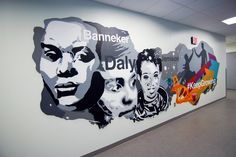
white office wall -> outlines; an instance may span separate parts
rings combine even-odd
[[[39,1],[35,2],[24,0],[22,1],[0,1],[0,17],[1,21],[0,36],[1,49],[0,56],[0,64],[1,78],[0,85],[1,89],[0,94],[0,156],[7,157],[32,157],[53,156],[62,157],[66,156],[71,157],[83,155],[128,137],[177,116],[202,106],[206,104],[226,96],[225,73],[226,62],[225,45],[225,37],[194,28],[152,17],[108,6],[90,1],[73,0],[63,1]],[[176,107],[171,106],[167,112],[141,122],[134,123],[124,118],[118,118],[105,128],[101,129],[85,120],[81,119],[68,121],[52,116],[45,115],[40,108],[41,93],[43,86],[41,76],[35,69],[35,64],[32,58],[32,54],[34,49],[33,36],[33,28],[37,26],[43,27],[43,20],[49,18],[54,18],[72,17],[70,16],[78,17],[84,20],[100,23],[105,26],[117,27],[128,31],[137,51],[141,51],[145,48],[161,47],[164,54],[174,49],[179,43],[183,43],[189,48],[193,47],[190,43],[190,36],[196,36],[200,40],[206,41],[214,50],[216,57],[220,64],[218,79],[218,83],[215,90],[206,94],[202,94],[201,98],[197,106],[187,105],[180,105]]]
[[[234,43],[230,43],[226,45],[226,51],[227,53],[231,53],[236,51],[236,42],[232,42]]]

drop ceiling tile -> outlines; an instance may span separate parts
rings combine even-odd
[[[194,10],[181,6],[183,7],[181,7],[176,10],[175,10],[164,16],[163,17],[164,19],[168,19],[174,21],[178,21],[185,18],[190,16],[191,15],[195,13],[195,11],[192,11]]]
[[[175,3],[169,0],[161,0],[154,5],[148,9],[143,11],[145,12],[144,13],[155,16],[160,17],[162,17],[166,15],[175,10],[176,10],[182,6],[180,5]]]
[[[147,1],[141,0],[123,0],[119,5],[120,7],[136,11],[141,12],[145,10],[150,8],[154,4],[160,1],[161,0],[145,0]]]
[[[236,35],[236,24],[232,26],[229,26],[220,22],[223,19],[231,17],[236,16],[236,0],[144,0],[115,0],[117,1],[111,0],[93,0],[95,1],[111,5],[118,7],[126,8],[126,9],[135,11],[142,12],[146,14],[158,17],[161,17],[169,20],[188,25],[198,28],[226,35]]]
[[[195,15],[192,15],[183,19],[176,21],[176,22],[191,26],[193,27],[202,29],[210,32],[214,32],[215,33],[225,35],[223,34],[227,31],[222,32],[222,30],[226,29],[227,26],[221,22],[218,21],[214,19],[211,19],[207,16],[203,14],[199,13]]]
[[[203,23],[208,22],[209,18],[209,17],[201,13],[195,13],[183,19],[179,20],[181,23],[190,23],[188,24],[195,23],[193,24],[198,23]]]
[[[170,0],[176,3],[184,5],[192,3],[197,1],[199,0]]]
[[[195,10],[200,11],[205,9],[214,7],[221,3],[222,3],[226,0],[198,0],[196,1],[195,1],[191,3],[187,3],[185,4],[186,6]]]
[[[209,25],[210,27],[211,23],[215,22],[215,20],[211,19],[207,16],[203,14],[199,13],[195,14],[192,14],[192,15],[178,21],[180,23],[192,26],[198,28],[204,29],[205,30],[209,30]]]
[[[116,1],[112,0],[93,0],[95,1],[107,4],[111,5],[116,6],[122,1],[124,0],[114,0]]]
[[[222,3],[219,5],[215,6],[215,7],[202,10],[203,13],[212,17],[220,21],[224,20],[224,19],[236,16],[236,1],[232,3]]]

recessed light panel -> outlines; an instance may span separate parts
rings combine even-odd
[[[228,25],[231,25],[236,23],[236,17],[234,17],[221,21],[224,23]]]

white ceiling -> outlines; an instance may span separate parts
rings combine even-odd
[[[158,17],[172,21],[202,29],[224,35],[226,36],[226,43],[236,42],[236,24],[232,25],[227,25],[221,22],[223,20],[231,17],[236,16],[236,0],[95,0],[95,1],[103,3],[117,7],[122,8],[149,15]]]

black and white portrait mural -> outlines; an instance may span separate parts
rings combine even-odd
[[[147,117],[151,117],[155,115],[158,115],[160,111],[164,111],[168,106],[167,102],[168,98],[168,96],[165,90],[160,86],[160,82],[162,73],[162,67],[161,50],[160,48],[157,48],[153,49],[145,49],[140,53],[138,54],[138,58],[136,62],[137,73],[138,75],[138,80],[141,85],[141,89],[139,90],[138,97],[138,105],[136,111],[137,120],[142,120]]]
[[[43,87],[41,95],[41,110],[46,114],[69,120],[82,118],[87,120],[92,124],[96,125],[100,128],[103,128],[112,122],[113,119],[123,117],[134,122],[142,121],[148,118],[157,116],[167,111],[171,103],[173,95],[177,94],[177,103],[186,102],[197,104],[197,100],[188,99],[194,97],[199,98],[201,93],[196,96],[191,96],[191,90],[195,90],[195,86],[190,90],[185,100],[180,102],[182,88],[188,87],[190,83],[204,82],[208,82],[208,88],[204,88],[203,92],[214,88],[209,79],[216,83],[219,64],[216,59],[212,50],[206,42],[201,42],[199,46],[190,50],[180,43],[174,51],[163,53],[161,47],[144,47],[142,52],[137,51],[130,35],[128,31],[113,27],[107,27],[97,23],[82,20],[75,17],[69,17],[67,18],[57,18],[45,19],[43,27],[34,27],[34,44],[35,48],[32,56],[36,65],[36,69],[42,76]]]

